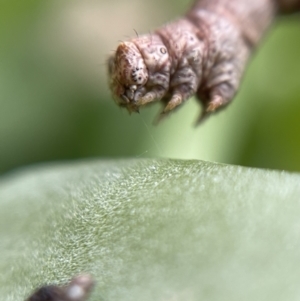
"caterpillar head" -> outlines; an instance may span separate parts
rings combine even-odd
[[[143,89],[147,82],[148,78],[148,71],[143,58],[139,50],[136,45],[132,42],[122,42],[118,47],[115,53],[109,60],[109,74],[111,79],[110,86],[113,93],[117,98],[116,101],[118,105],[126,107],[130,111],[136,111],[134,103],[135,99],[135,95],[138,91]]]
[[[110,81],[110,87],[118,105],[127,108],[129,112],[138,111],[138,107],[141,105],[141,101],[147,93],[153,93],[153,87],[158,85],[161,86],[168,86],[169,80],[169,65],[170,65],[168,52],[165,46],[157,35],[145,35],[127,42],[120,43],[114,55],[108,60]],[[161,98],[159,94],[156,98]]]

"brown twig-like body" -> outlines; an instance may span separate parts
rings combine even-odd
[[[110,87],[118,105],[126,107],[130,112],[138,111],[140,107],[159,100],[166,104],[161,116],[171,111],[193,95],[197,95],[204,108],[199,121],[211,113],[223,107],[233,99],[238,90],[246,65],[253,50],[272,23],[277,14],[293,12],[300,10],[300,0],[198,0],[185,16],[156,30],[153,34],[142,35],[120,44],[115,53],[109,60]]]
[[[80,275],[73,278],[70,283],[64,286],[51,285],[43,286],[35,291],[26,301],[86,301],[90,292],[94,285],[94,281],[92,279],[90,275]]]

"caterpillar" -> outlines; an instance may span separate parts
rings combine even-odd
[[[117,105],[124,107],[130,112],[139,112],[139,108],[157,101],[163,102],[164,106],[159,118],[160,119],[179,106],[192,96],[196,96],[203,108],[197,123],[201,122],[212,113],[226,106],[235,96],[238,91],[245,68],[250,57],[259,42],[278,14],[289,13],[300,10],[300,0],[197,0],[187,13],[182,17],[159,28],[150,34],[145,34],[120,43],[115,51],[108,61],[109,85]]]
[[[86,301],[94,285],[94,281],[90,275],[86,274],[85,275],[81,274],[83,275],[78,275],[73,278],[68,284],[63,286],[55,285],[46,285],[41,287],[32,293],[32,295],[25,300],[28,301]]]

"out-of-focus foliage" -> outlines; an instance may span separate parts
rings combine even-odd
[[[70,159],[86,157],[127,157],[154,156],[202,159],[236,164],[293,170],[300,170],[300,79],[300,23],[298,18],[287,18],[281,21],[262,44],[250,66],[239,94],[232,105],[196,129],[192,125],[201,110],[195,100],[191,100],[162,124],[157,127],[152,126],[152,121],[160,107],[156,105],[149,109],[142,110],[141,114],[129,116],[114,104],[107,87],[105,62],[108,54],[115,48],[119,40],[134,34],[133,28],[139,33],[151,30],[188,9],[191,1],[142,1],[134,0],[94,1],[90,0],[48,1],[35,0],[21,1],[1,1],[0,11],[0,173],[22,165],[44,161]]]
[[[270,168],[285,169],[295,171],[300,171],[300,137],[299,133],[300,127],[300,40],[299,36],[300,30],[300,20],[298,15],[294,18],[284,19],[278,25],[276,29],[267,40],[255,59],[246,81],[245,93],[250,104],[254,103],[254,111],[251,115],[251,122],[246,132],[244,133],[246,137],[244,145],[236,162],[240,164]]]

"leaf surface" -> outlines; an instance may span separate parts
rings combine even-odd
[[[94,274],[97,284],[90,301],[109,300],[171,300],[298,300],[300,293],[299,281],[300,277],[300,174],[246,168],[199,161],[134,159],[136,160],[100,160],[39,166],[15,172],[5,176],[0,181],[0,299],[6,301],[21,301],[35,288],[45,283],[63,283],[82,271]]]

